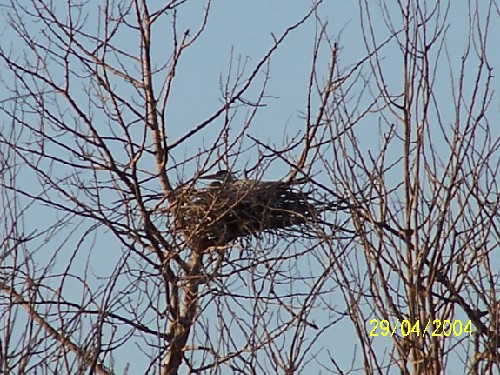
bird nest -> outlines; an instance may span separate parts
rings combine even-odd
[[[172,206],[175,222],[175,228],[183,233],[187,242],[202,244],[206,247],[225,245],[238,238],[263,232],[287,228],[315,221],[317,216],[317,210],[308,193],[298,190],[297,184],[280,182],[267,182],[247,180],[236,181],[213,184],[205,188],[181,188],[174,197]]]

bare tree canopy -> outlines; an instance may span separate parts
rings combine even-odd
[[[500,5],[495,1],[382,1],[285,3],[187,0],[156,1],[2,0],[0,123],[0,199],[2,204],[0,242],[0,374],[434,374],[500,374],[500,140],[499,53],[496,39],[500,32]]]

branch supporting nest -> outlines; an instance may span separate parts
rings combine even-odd
[[[175,220],[175,229],[182,232],[189,243],[203,243],[206,247],[226,245],[237,238],[272,230],[282,229],[315,221],[317,217],[317,210],[315,205],[309,197],[309,193],[299,190],[294,183],[247,180],[238,180],[219,183],[214,183],[205,188],[180,188],[175,194],[172,207]]]

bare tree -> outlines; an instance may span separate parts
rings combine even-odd
[[[498,93],[494,91],[498,56],[491,56],[492,31],[499,20],[498,4],[469,3],[468,38],[458,59],[448,46],[452,3],[408,0],[378,3],[359,0],[359,20],[365,53],[352,64],[341,63],[345,48],[341,37],[335,39],[322,11],[336,5],[319,3],[273,38],[268,50],[255,62],[233,57],[226,78],[221,79],[222,103],[200,123],[178,124],[171,116],[177,76],[186,52],[195,48],[210,21],[211,0],[200,7],[198,28],[183,28],[181,12],[196,10],[196,2],[175,0],[160,5],[145,1],[63,2],[31,1],[2,4],[12,41],[2,41],[0,56],[5,68],[1,78],[9,96],[1,101],[0,170],[3,228],[0,273],[2,335],[0,339],[0,367],[3,374],[234,373],[375,373],[436,374],[448,371],[479,374],[499,372],[500,303],[498,299],[500,246],[499,193],[500,137],[494,121],[498,113]],[[266,105],[273,57],[290,35],[315,22],[316,28],[307,98],[301,118],[306,130],[298,134],[284,133],[282,145],[274,145],[252,134],[256,114]],[[235,177],[208,186],[202,179],[217,169],[245,170]],[[347,359],[328,341],[343,331],[353,356]],[[279,181],[263,181],[266,172],[278,164],[283,172]]]

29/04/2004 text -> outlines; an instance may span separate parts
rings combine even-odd
[[[370,319],[369,324],[374,327],[369,332],[371,337],[383,336],[384,337],[388,336],[392,337],[396,334],[400,333],[404,338],[410,335],[423,336],[427,334],[434,336],[443,336],[448,337],[452,335],[458,337],[465,334],[473,335],[471,319],[464,324],[459,318],[452,321],[447,319],[443,320],[437,319],[431,320],[429,319],[425,324],[421,324],[419,319],[412,323],[408,318],[401,321],[398,319],[392,323],[388,320]]]

